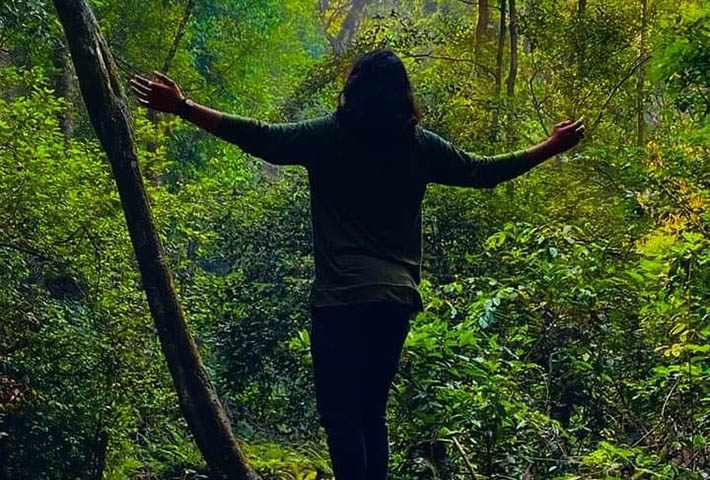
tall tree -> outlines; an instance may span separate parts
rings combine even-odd
[[[481,51],[482,47],[488,36],[488,27],[490,20],[489,4],[487,0],[478,0],[476,31],[476,39],[474,52],[477,58]]]
[[[117,68],[94,17],[85,0],[53,0],[66,35],[71,55],[91,122],[110,161],[121,200],[130,236],[136,255],[144,287],[166,360],[176,388],[182,412],[214,478],[221,480],[253,480],[259,478],[250,468],[232,433],[228,419],[204,368],[196,346],[190,334],[166,264],[162,246],[155,227],[138,165],[136,146]]]
[[[636,96],[636,111],[637,115],[636,136],[636,142],[637,146],[642,147],[644,140],[645,121],[644,114],[644,106],[645,102],[644,95],[644,87],[646,76],[646,68],[645,63],[639,68],[637,75]],[[646,54],[646,40],[648,21],[648,5],[647,0],[640,0],[641,8],[641,13],[640,52],[640,57],[643,58]]]
[[[350,44],[354,37],[358,26],[361,20],[364,8],[368,4],[370,0],[353,0],[351,7],[345,19],[338,35],[336,38],[337,45],[339,46],[339,53],[343,52],[346,46]]]
[[[515,86],[518,68],[518,47],[519,43],[518,24],[518,17],[516,4],[516,0],[509,0],[509,21],[510,43],[510,57],[509,74],[506,82],[507,86],[507,95],[512,98],[515,94]]]
[[[318,8],[321,14],[324,32],[336,55],[342,55],[355,37],[357,30],[362,19],[365,8],[372,0],[351,0],[334,4],[327,0],[318,0]],[[331,26],[341,13],[347,11],[336,36],[328,32]]]
[[[584,75],[584,65],[586,58],[586,46],[584,37],[578,36],[579,41],[577,47],[577,67],[578,73],[577,78],[582,79]],[[578,0],[577,19],[578,24],[577,27],[579,32],[584,32],[584,23],[586,12],[587,0]]]
[[[503,66],[505,42],[506,36],[506,6],[507,0],[499,0],[500,17],[499,22],[499,32],[496,56],[495,85],[495,96],[497,105],[493,112],[492,119],[492,123],[493,131],[496,132],[499,126],[500,101],[502,88]]]
[[[52,61],[55,71],[53,78],[53,86],[56,96],[66,99],[66,107],[59,112],[59,118],[60,128],[66,139],[73,136],[72,109],[74,92],[75,90],[73,70],[67,54],[66,47],[58,37],[55,41],[52,54]]]

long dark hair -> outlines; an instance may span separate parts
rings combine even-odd
[[[420,114],[414,100],[412,88],[405,66],[399,57],[389,49],[379,49],[364,54],[353,66],[348,75],[344,86],[339,96],[339,103],[336,113],[338,120],[351,129],[374,134],[403,133],[412,133],[420,118]]]

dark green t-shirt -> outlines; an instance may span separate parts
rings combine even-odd
[[[464,152],[425,128],[417,127],[414,136],[374,139],[341,126],[335,115],[331,115],[297,123],[270,124],[234,115],[225,115],[219,125],[217,136],[237,145],[246,152],[273,164],[304,166],[308,172],[311,194],[311,214],[314,244],[315,278],[311,292],[311,305],[315,307],[367,302],[388,301],[409,304],[420,311],[422,304],[417,288],[420,281],[422,251],[421,206],[427,184],[431,183],[478,188],[489,188],[523,173],[533,166],[524,151],[498,156],[479,156]]]

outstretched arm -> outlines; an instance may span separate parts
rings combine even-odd
[[[482,156],[469,153],[457,148],[437,135],[430,134],[430,150],[431,164],[429,182],[440,184],[478,188],[491,188],[504,181],[518,177],[551,157],[564,152],[576,146],[584,136],[585,128],[581,119],[575,122],[569,121],[561,122],[554,126],[553,132],[548,139],[528,149],[495,156]]]
[[[141,105],[163,112],[175,114],[220,138],[236,145],[249,154],[259,157],[271,163],[284,165],[295,164],[306,166],[317,135],[318,125],[316,121],[293,123],[270,124],[249,118],[223,113],[186,99],[175,82],[159,72],[154,72],[155,82],[135,74],[131,81],[132,88]]]

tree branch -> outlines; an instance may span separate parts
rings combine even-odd
[[[167,74],[171,66],[177,51],[180,42],[185,33],[186,26],[190,18],[194,5],[194,0],[188,0],[183,16],[179,24],[177,31],[166,58],[161,69],[161,73]]]
[[[462,62],[472,64],[482,69],[493,78],[496,79],[496,71],[485,65],[479,63],[472,59],[464,58],[453,57],[442,55],[435,55],[431,52],[427,52],[429,53],[411,54],[405,53],[401,55],[408,58],[430,58],[436,60],[441,60],[455,62]]]
[[[639,57],[637,61],[621,79],[617,83],[614,87],[604,103],[590,129],[589,137],[596,128],[600,122],[604,112],[613,98],[624,83],[633,76],[635,72],[652,58],[652,54],[649,54],[644,57]]]

